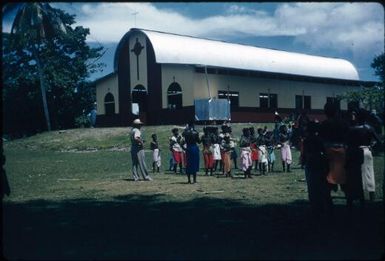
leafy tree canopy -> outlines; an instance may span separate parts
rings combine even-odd
[[[385,70],[384,65],[385,67],[385,53],[382,53],[374,58],[373,62],[371,63],[371,67],[374,69],[375,75],[379,77],[380,81],[373,86],[369,87],[364,87],[360,88],[360,90],[348,92],[344,95],[339,98],[349,101],[355,101],[360,103],[366,109],[370,110],[374,109],[380,113],[384,113],[384,90]]]
[[[44,130],[44,117],[41,103],[39,85],[39,77],[35,53],[37,49],[38,55],[47,85],[47,99],[54,128],[70,128],[74,126],[75,118],[81,115],[84,109],[90,107],[95,99],[95,90],[89,91],[85,90],[94,88],[86,80],[90,73],[101,70],[104,65],[98,61],[103,54],[103,47],[93,48],[87,45],[86,38],[89,33],[89,29],[79,26],[73,27],[75,16],[70,15],[59,9],[53,9],[55,14],[47,23],[57,23],[61,21],[63,30],[49,31],[49,25],[45,33],[47,37],[43,37],[33,28],[24,28],[31,33],[24,33],[26,30],[20,30],[25,24],[14,24],[12,30],[22,32],[10,34],[2,33],[3,47],[3,65],[3,95],[4,113],[3,124],[5,133],[29,133]],[[88,95],[88,97],[80,97],[80,95]]]

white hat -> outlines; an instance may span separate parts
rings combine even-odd
[[[139,120],[141,119],[136,119],[133,121],[133,125],[134,124],[140,125],[138,124],[142,124],[144,123]]]

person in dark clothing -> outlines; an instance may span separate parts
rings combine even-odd
[[[320,136],[323,142],[328,161],[329,168],[327,178],[328,182],[330,185],[330,189],[337,190],[339,185],[344,186],[346,178],[345,169],[345,151],[346,141],[345,139],[349,129],[347,122],[338,115],[338,108],[336,103],[332,102],[327,102],[324,107],[324,112],[328,118],[320,124]]]
[[[258,153],[258,165],[260,173],[260,175],[264,175],[266,174],[266,170],[268,163],[268,158],[266,146],[266,138],[262,128],[257,128],[258,136],[256,143],[257,143]]]
[[[247,178],[252,178],[251,174],[252,162],[251,158],[250,139],[250,132],[249,128],[243,128],[242,130],[243,134],[240,139],[239,144],[240,148],[241,168],[244,173],[246,179]]]
[[[265,136],[266,140],[267,153],[268,163],[268,172],[274,172],[274,164],[276,159],[275,154],[275,145],[273,139],[273,133],[272,131],[268,131]]]
[[[305,130],[307,125],[310,121],[309,117],[307,116],[307,112],[306,110],[302,110],[301,114],[298,117],[296,121],[297,128],[296,129],[296,140],[293,144],[292,142],[293,145],[300,149],[300,159],[301,167],[303,170],[304,166],[302,165],[303,159],[303,141],[305,137]]]
[[[235,143],[232,139],[230,142],[231,150],[230,156],[232,161],[233,161],[234,167],[234,169],[238,169],[237,165],[237,161],[238,155],[236,150]]]
[[[286,125],[281,125],[280,129],[279,130],[279,141],[281,145],[281,155],[283,172],[288,171],[286,172],[291,172],[290,170],[290,166],[292,162],[292,157],[289,139],[289,136],[287,132],[287,128]]]
[[[252,165],[256,164],[255,165],[255,170],[259,169],[258,168],[258,154],[259,156],[257,140],[255,133],[255,131],[254,127],[250,127],[249,129],[250,135],[250,141],[251,155]]]
[[[360,148],[360,136],[359,129],[353,126],[349,129],[347,141],[346,160],[345,166],[346,172],[346,176],[345,193],[347,202],[347,206],[350,212],[352,209],[354,199],[355,200],[359,200],[362,208],[364,205],[364,196],[362,178],[362,171],[361,167],[364,161],[364,153],[362,148]]]
[[[188,125],[182,134],[185,140],[187,146],[186,151],[186,172],[188,179],[188,183],[192,184],[191,183],[190,175],[191,176],[192,174],[193,178],[193,183],[196,183],[196,179],[197,173],[199,170],[199,149],[196,143],[200,143],[201,141],[199,137],[199,133],[195,130],[194,125],[193,123],[189,123]]]
[[[212,149],[212,143],[214,140],[211,133],[210,134],[210,130],[207,126],[203,128],[204,134],[201,138],[202,146],[203,146],[202,151],[204,162],[205,171],[205,175],[207,176],[209,171],[210,171],[210,177],[213,174],[214,160]]]
[[[183,172],[183,164],[184,160],[183,153],[184,155],[183,146],[183,142],[182,137],[183,136],[179,135],[179,131],[178,128],[173,128],[172,131],[173,136],[169,138],[170,146],[170,150],[173,156],[173,161],[174,165],[173,166],[173,170],[176,175],[177,171],[177,167],[179,164],[180,174],[184,173]]]
[[[372,202],[375,196],[375,178],[373,164],[372,147],[377,143],[381,143],[381,141],[373,127],[367,124],[368,116],[369,112],[364,109],[359,109],[357,116],[357,125],[353,127],[354,132],[356,135],[355,139],[356,139],[360,147],[363,151],[364,158],[362,163],[361,170],[363,186],[363,190],[369,192],[369,197]]]
[[[152,150],[153,154],[153,162],[152,164],[153,170],[154,173],[156,168],[158,173],[160,172],[161,160],[160,151],[157,139],[157,135],[155,134],[151,134],[152,140],[150,144],[150,149]]]
[[[3,149],[3,146],[1,146],[1,161],[2,165],[1,170],[1,198],[3,199],[5,194],[6,195],[9,196],[11,192],[9,184],[6,173],[4,167],[6,160]]]
[[[322,141],[318,135],[318,124],[314,122],[308,122],[305,129],[303,145],[303,157],[305,169],[305,173],[308,190],[308,195],[313,215],[317,217],[325,211],[323,210],[331,210],[331,206],[332,206],[330,194],[328,191],[328,186],[326,178],[327,168],[325,153]]]
[[[229,134],[224,137],[224,138],[221,145],[221,149],[223,152],[223,159],[222,157],[223,165],[223,170],[225,177],[229,177],[233,178],[232,174],[231,173],[231,160],[230,156],[231,150],[230,140],[230,136]]]

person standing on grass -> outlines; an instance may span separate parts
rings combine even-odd
[[[182,138],[179,134],[179,132],[178,128],[173,128],[172,131],[173,135],[170,139],[170,148],[172,152],[174,163],[173,170],[176,175],[177,169],[178,164],[180,168],[180,174],[184,173],[183,172],[183,165],[182,167],[183,161],[183,155],[182,142]]]
[[[183,137],[186,143],[186,172],[188,179],[188,183],[191,184],[191,179],[190,177],[192,174],[193,178],[193,183],[196,183],[196,179],[197,173],[199,170],[199,149],[196,143],[200,143],[199,133],[195,130],[194,125],[191,121],[187,126],[182,134]]]
[[[363,186],[362,169],[362,165],[364,162],[364,153],[363,148],[360,147],[360,136],[359,129],[352,125],[349,130],[347,139],[346,160],[345,164],[346,176],[345,192],[346,198],[346,204],[350,213],[352,210],[354,200],[359,200],[360,202],[361,208],[363,208],[365,203],[364,196]]]
[[[97,115],[96,104],[94,104],[92,109],[87,116],[89,120],[90,124],[90,127],[93,128],[96,126],[96,119]]]
[[[257,171],[258,167],[258,162],[259,153],[257,143],[257,139],[255,136],[255,131],[254,127],[251,127],[249,128],[250,132],[250,142],[251,154],[252,166],[256,165],[255,166],[255,171]]]
[[[244,171],[245,178],[252,178],[251,174],[252,162],[251,158],[250,139],[250,135],[249,128],[243,128],[242,132],[243,132],[239,142],[240,146],[240,151],[241,167],[242,171]]]
[[[143,124],[140,120],[141,119],[134,119],[133,124],[130,136],[131,136],[131,156],[132,160],[133,176],[135,181],[139,180],[138,170],[140,172],[144,180],[151,181],[152,179],[149,175],[147,169],[146,162],[145,164],[144,142],[141,136],[142,135],[140,129]]]
[[[9,196],[11,192],[7,176],[4,168],[5,166],[6,158],[4,154],[3,146],[1,146],[1,161],[2,165],[1,170],[1,198],[3,201],[4,195],[5,195]]]
[[[228,133],[227,132],[221,144],[221,148],[223,152],[223,159],[222,157],[223,165],[223,172],[225,176],[225,177],[229,177],[233,178],[232,174],[231,173],[231,155],[230,134]]]
[[[375,131],[372,126],[368,125],[367,123],[369,112],[364,109],[360,109],[357,116],[358,125],[352,128],[357,132],[357,134],[360,147],[363,151],[363,163],[361,166],[362,179],[363,185],[363,189],[369,193],[369,197],[372,202],[375,198],[375,179],[373,161],[372,150],[373,146],[377,143],[381,144],[380,139]]]
[[[265,136],[266,138],[267,155],[268,165],[268,172],[273,172],[274,170],[274,164],[276,159],[275,154],[275,146],[273,138],[273,133],[272,131],[268,131]]]
[[[287,132],[287,126],[285,125],[281,125],[281,126],[279,129],[279,140],[281,144],[281,155],[283,172],[288,171],[286,172],[291,172],[290,170],[290,166],[292,162],[292,157],[290,145],[289,136]]]
[[[218,168],[218,164],[221,165],[221,160],[222,160],[221,156],[220,147],[221,138],[218,132],[218,129],[216,129],[215,134],[213,138],[213,144],[212,149],[213,153],[214,167],[214,172],[216,172]]]
[[[203,148],[202,151],[204,162],[205,171],[205,175],[207,176],[209,171],[210,171],[210,176],[214,175],[213,174],[214,160],[213,153],[211,148],[213,139],[211,134],[209,131],[208,127],[203,127],[204,135],[202,135],[201,140]]]
[[[266,138],[264,134],[264,132],[262,128],[258,128],[257,130],[258,134],[258,137],[256,142],[258,150],[258,163],[260,174],[261,175],[265,175],[268,161],[267,158],[266,142]]]
[[[338,185],[344,186],[346,179],[345,165],[346,147],[346,137],[349,130],[348,124],[345,120],[341,118],[338,112],[338,105],[334,102],[327,102],[324,107],[324,112],[327,118],[327,119],[322,122],[320,126],[320,136],[323,142],[328,161],[329,171],[328,170],[327,180],[330,185],[330,190],[338,191]]]
[[[234,165],[234,169],[238,169],[237,165],[237,161],[238,155],[236,149],[236,144],[235,142],[231,137],[230,141],[231,155],[230,153],[231,157],[231,161],[232,160]]]
[[[153,172],[155,172],[155,168],[156,168],[158,173],[160,172],[161,160],[160,151],[157,139],[157,135],[155,134],[151,134],[152,140],[150,144],[150,149],[152,150],[153,154],[153,161],[152,165],[153,167]]]
[[[331,200],[326,178],[327,172],[327,161],[322,141],[318,134],[319,125],[314,122],[308,122],[303,134],[303,163],[305,170],[305,174],[309,200],[314,217],[319,218],[322,213],[327,209],[330,210],[331,204]]]

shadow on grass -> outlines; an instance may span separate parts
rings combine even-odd
[[[335,217],[332,222],[328,220],[317,222],[310,220],[307,201],[296,201],[286,205],[272,204],[258,206],[247,205],[237,201],[204,197],[184,202],[175,202],[163,201],[163,195],[142,195],[128,194],[109,201],[100,201],[92,199],[78,199],[62,201],[35,200],[24,203],[15,203],[9,202],[3,205],[3,244],[4,254],[7,259],[174,259],[347,259],[380,259],[384,250],[384,220],[382,202],[377,202],[367,205],[365,212],[361,213],[356,208],[352,216],[348,216],[344,206],[336,205],[335,210]]]

